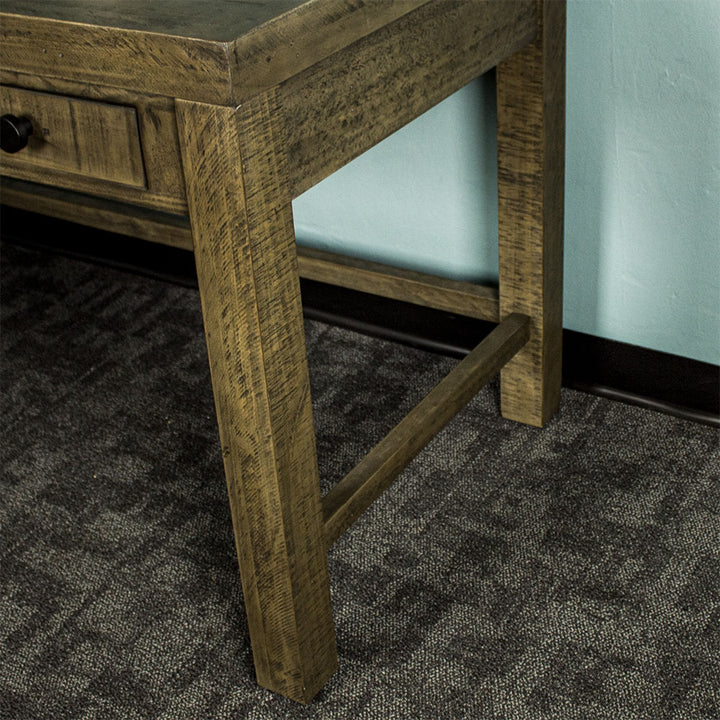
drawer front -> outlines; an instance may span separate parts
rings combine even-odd
[[[4,173],[12,175],[13,168],[22,171],[22,177],[43,181],[43,170],[49,169],[97,180],[103,180],[143,189],[146,184],[136,110],[131,107],[9,87],[0,87],[0,113],[28,118],[33,126],[33,132],[25,148],[14,154],[3,153],[0,160]]]

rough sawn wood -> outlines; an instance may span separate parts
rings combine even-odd
[[[0,112],[27,117],[35,132],[27,150],[2,158],[3,202],[194,251],[226,478],[256,672],[262,686],[305,703],[322,688],[337,663],[326,552],[328,547],[384,489],[415,454],[502,365],[502,414],[536,426],[548,421],[559,401],[562,264],[565,4],[560,0],[189,0],[98,2],[91,0],[3,0],[0,23]],[[494,65],[498,67],[499,290],[317,252],[296,250],[291,201],[309,188]],[[499,322],[498,328],[415,408],[337,487],[321,501],[298,275]]]

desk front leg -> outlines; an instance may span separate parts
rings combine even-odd
[[[214,394],[245,602],[258,682],[267,688],[301,702],[309,702],[334,671],[337,663],[319,485],[291,205],[286,179],[284,147],[276,123],[280,116],[273,93],[255,98],[237,109],[178,101],[177,110],[189,210]]]
[[[501,319],[515,312],[531,317],[531,340],[501,372],[501,403],[503,417],[538,426],[544,425],[556,411],[560,399],[562,340],[562,300],[565,92],[565,3],[560,0],[539,0],[540,29],[535,41],[497,66],[499,271]]]

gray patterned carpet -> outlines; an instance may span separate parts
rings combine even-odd
[[[1,258],[2,411],[0,433],[0,716],[3,720],[304,718],[506,720],[720,718],[720,454],[717,430],[575,392],[564,392],[561,414],[543,432],[513,424],[497,416],[497,386],[491,385],[427,448],[388,492],[331,551],[330,562],[341,669],[311,706],[303,707],[255,687],[218,446],[197,291],[5,244]],[[451,367],[453,361],[309,321],[307,332],[324,488],[336,480]]]

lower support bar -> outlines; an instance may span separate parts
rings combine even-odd
[[[410,461],[529,340],[530,320],[525,315],[513,314],[505,319],[465,358],[379,443],[323,498],[322,504],[327,544],[329,548],[391,483]]]
[[[499,316],[498,289],[445,278],[305,247],[297,246],[299,276],[304,278],[497,323]],[[75,192],[3,177],[2,184],[2,202],[7,205],[100,229],[189,250],[194,249],[188,218],[160,211],[89,196]]]
[[[3,177],[0,181],[0,196],[4,205],[109,232],[193,251],[193,243],[188,217],[150,208],[92,196],[69,190]]]
[[[491,322],[499,322],[499,305],[497,288],[444,278],[433,275],[299,246],[298,251],[299,275],[304,278],[437,309]]]

